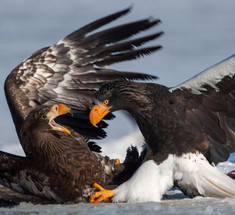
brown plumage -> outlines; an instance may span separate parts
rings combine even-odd
[[[225,104],[225,100],[220,94],[215,97],[215,93],[208,92],[203,95],[195,95],[185,89],[184,91],[176,90],[171,93],[167,87],[155,84],[127,82],[115,82],[102,86],[96,95],[99,101],[109,100],[110,111],[122,110],[126,110],[134,117],[144,136],[147,142],[154,154],[158,153],[165,158],[170,152],[181,155],[183,153],[197,150],[201,152],[207,157],[210,162],[216,163],[227,160],[230,153],[234,151],[235,147],[235,141],[227,141],[230,137],[225,134],[229,134],[227,126],[220,125],[216,122],[220,121],[223,122],[224,117],[213,113],[213,109],[221,112],[228,111],[227,109],[222,109]],[[228,115],[232,115],[234,109],[231,108]],[[221,148],[221,152],[218,155],[214,153]],[[222,145],[213,145],[215,140]],[[226,107],[232,99],[227,99]],[[159,155],[156,159],[163,160]],[[216,107],[212,102],[216,102]],[[210,140],[214,137],[214,141]],[[204,108],[206,104],[207,109]]]
[[[235,128],[234,124],[235,112],[235,73],[234,69],[235,61],[235,57],[231,56],[230,58],[196,76],[190,80],[174,88],[169,88],[158,84],[138,83],[126,81],[119,81],[108,83],[102,86],[96,94],[98,105],[94,106],[90,114],[90,118],[93,125],[96,125],[107,113],[119,110],[125,110],[131,114],[136,121],[152,153],[151,161],[153,160],[157,169],[160,171],[162,165],[171,162],[173,156],[173,161],[169,166],[169,170],[173,168],[169,176],[165,176],[168,189],[174,183],[178,185],[184,193],[190,196],[200,195],[225,197],[230,196],[235,197],[235,183],[209,165],[209,163],[216,163],[226,161],[231,153],[235,151]],[[133,201],[141,196],[130,195],[124,199],[124,191],[120,192],[116,191],[116,197],[113,198],[119,201]],[[149,200],[158,201],[166,188],[163,182],[158,185],[164,187],[156,192],[160,195],[149,199],[145,197],[143,201]],[[161,180],[156,178],[155,184]],[[164,177],[159,175],[154,175],[157,177]],[[149,187],[157,185],[150,184]],[[148,190],[148,184],[145,188]],[[181,162],[185,159],[184,163]]]
[[[21,138],[21,143],[27,157],[17,156],[2,152],[0,154],[0,170],[0,182],[17,191],[27,194],[31,194],[29,197],[24,195],[14,194],[8,201],[14,202],[27,201],[35,203],[66,203],[87,202],[89,196],[94,190],[92,184],[97,181],[104,186],[109,185],[113,187],[127,179],[131,176],[143,159],[143,155],[139,157],[134,148],[127,153],[127,161],[122,164],[115,165],[117,159],[109,159],[91,151],[87,143],[82,136],[69,127],[64,127],[54,122],[54,119],[58,116],[64,114],[69,110],[65,105],[57,104],[50,108],[46,106],[40,106],[29,113],[23,124],[20,132]],[[61,113],[61,107],[67,109]]]
[[[89,186],[96,180],[104,184],[108,184],[114,176],[111,170],[113,166],[113,160],[94,154],[91,150],[99,151],[99,147],[93,143],[86,140],[105,137],[106,133],[102,129],[108,125],[103,122],[98,128],[94,128],[89,122],[88,117],[89,110],[93,103],[93,98],[97,88],[107,81],[120,80],[143,80],[157,78],[153,76],[139,73],[123,72],[105,68],[104,66],[123,61],[135,59],[159,50],[161,46],[138,48],[147,42],[159,37],[161,32],[139,38],[129,38],[158,24],[161,20],[146,19],[114,27],[94,33],[92,31],[128,13],[131,9],[127,9],[97,20],[77,30],[50,47],[42,48],[24,61],[11,72],[5,81],[5,94],[19,138],[27,157],[20,157],[0,152],[0,183],[22,192],[26,192],[59,202],[73,201],[74,202],[83,201],[90,192]],[[52,124],[43,121],[40,117],[42,112],[46,112],[59,103],[67,104],[75,114],[71,116],[61,116],[56,119],[59,124],[63,125],[64,131],[58,130],[51,132]],[[27,183],[32,180],[32,186]],[[113,118],[112,114],[108,118]],[[19,163],[23,165],[13,165]]]
[[[62,130],[56,130],[50,126],[49,121],[50,123],[51,118],[45,117],[52,112],[54,117],[53,109],[58,105],[54,105],[51,109],[42,106],[30,112],[23,124],[20,134],[21,134],[21,143],[25,151],[26,156],[31,164],[35,166],[40,174],[45,175],[47,179],[47,184],[43,184],[40,186],[47,186],[48,190],[47,193],[48,197],[58,202],[74,202],[85,201],[91,192],[92,190],[91,186],[96,180],[105,185],[109,184],[114,176],[114,170],[115,160],[110,160],[98,154],[91,152],[85,140],[79,134],[68,128],[71,133],[65,132]],[[27,186],[26,190],[33,192]]]

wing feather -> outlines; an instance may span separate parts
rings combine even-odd
[[[186,112],[186,118],[189,123],[194,126],[207,135],[207,137],[211,144],[210,156],[211,161],[216,163],[227,160],[231,152],[235,152],[235,55],[234,55],[208,69],[177,87],[171,89],[172,93],[176,95],[181,101],[185,102]]]
[[[161,36],[162,32],[157,33],[138,38],[127,39],[138,33],[146,30],[158,24],[161,20],[150,19],[146,19],[113,27],[93,33],[92,32],[98,28],[128,13],[131,9],[129,8],[95,21],[81,28],[62,39],[57,43],[49,47],[44,48],[38,51],[24,61],[11,72],[5,83],[5,90],[6,96],[18,134],[22,123],[30,111],[40,105],[51,105],[55,103],[64,103],[71,107],[75,112],[83,112],[87,111],[93,102],[93,97],[95,90],[101,86],[104,82],[123,79],[138,79],[143,80],[157,78],[151,75],[138,73],[124,72],[103,68],[105,66],[127,60],[131,60],[156,51],[162,46],[156,46],[137,49],[147,42],[148,42]]]
[[[211,67],[203,71],[189,80],[175,87],[171,88],[171,92],[172,91],[180,89],[190,89],[191,92],[195,94],[200,94],[205,91],[207,91],[206,87],[210,86],[208,87],[214,88],[214,90],[218,91],[219,89],[217,85],[220,85],[222,80],[227,77],[233,78],[235,74],[235,54],[226,59]]]

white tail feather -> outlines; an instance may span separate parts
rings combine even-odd
[[[208,197],[218,197],[222,198],[227,197],[235,197],[235,180],[232,179],[218,170],[216,167],[211,166],[204,156],[199,153],[194,154],[190,153],[177,158],[176,159],[175,179],[177,180],[182,189],[186,191],[187,194],[193,196],[197,194]]]
[[[210,167],[206,167],[207,172],[202,173],[199,175],[202,183],[200,185],[204,196],[217,197],[223,197],[221,198],[228,197],[235,197],[235,181],[226,175],[221,172],[215,167],[209,166]]]

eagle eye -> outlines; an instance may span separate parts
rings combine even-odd
[[[109,100],[107,99],[102,102],[106,105],[108,105],[109,104]]]
[[[43,114],[41,117],[41,119],[46,119],[47,118],[46,114]]]

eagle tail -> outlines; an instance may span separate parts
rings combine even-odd
[[[203,155],[199,153],[194,154],[190,153],[177,159],[178,167],[175,176],[176,183],[183,192],[187,195],[192,197],[199,195],[207,197],[215,197],[220,198],[231,197],[235,197],[235,181],[225,174],[221,172],[218,168],[211,165]]]
[[[231,179],[230,177],[219,171],[216,167],[210,166],[206,167],[202,172],[202,173],[198,175],[200,182],[201,186],[200,188],[204,196],[213,197],[218,197],[222,198],[229,197],[235,197],[235,180]]]

